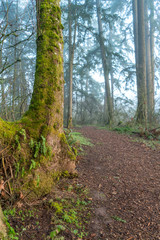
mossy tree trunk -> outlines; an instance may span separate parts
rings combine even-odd
[[[12,187],[12,195],[17,191],[21,192],[27,197],[28,201],[39,197],[50,192],[53,188],[56,179],[61,175],[63,171],[67,171],[71,173],[75,172],[75,156],[67,142],[63,130],[63,87],[64,83],[63,76],[63,62],[62,55],[63,41],[62,36],[61,13],[59,5],[60,0],[37,0],[37,58],[35,80],[34,89],[31,102],[29,109],[20,121],[12,123],[8,123],[0,119],[0,140],[1,160],[10,159],[8,164],[9,168],[5,167],[4,172],[4,180],[11,181]],[[3,213],[1,216],[1,207],[0,209],[0,238],[6,235],[6,229],[4,224]],[[10,176],[9,176],[10,167],[12,170]]]
[[[46,184],[51,186],[54,180],[54,173],[64,171],[74,172],[75,164],[76,163],[69,158],[75,159],[70,148],[67,144],[63,130],[63,88],[64,84],[63,73],[63,56],[62,58],[63,44],[62,31],[63,27],[61,23],[61,12],[59,4],[60,0],[38,0],[37,3],[37,57],[35,79],[34,88],[30,106],[28,111],[22,119],[22,122],[25,123],[26,129],[33,138],[45,138],[47,144],[50,148],[51,152],[50,160],[46,161],[46,157],[42,156],[40,160],[43,164],[42,170],[36,169],[36,174],[41,175],[42,190],[46,185]]]
[[[63,133],[63,86],[64,82],[63,77],[63,68],[62,49],[63,45],[62,32],[61,15],[61,11],[59,5],[59,1],[51,0],[39,0],[37,6],[38,6],[37,15],[37,57],[35,79],[34,88],[30,106],[29,111],[25,114],[25,118],[29,118],[31,122],[38,126],[35,128],[39,131],[35,134],[40,134],[47,138],[47,142],[51,145],[53,145],[51,139],[55,133]]]
[[[20,121],[13,123],[7,123],[1,120],[0,123],[0,139],[4,149],[7,145],[12,144],[11,156],[14,158],[14,165],[18,167],[18,171],[13,169],[17,179],[14,179],[13,184],[13,189],[16,183],[16,188],[26,193],[30,192],[30,198],[40,197],[41,195],[49,193],[53,187],[56,178],[60,176],[63,171],[67,171],[71,173],[75,172],[75,156],[67,142],[63,130],[63,87],[64,83],[63,74],[63,60],[62,55],[63,45],[61,16],[61,12],[59,4],[60,0],[37,0],[37,57],[35,79],[34,88],[30,106],[28,110]]]

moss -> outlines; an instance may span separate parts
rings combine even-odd
[[[68,145],[68,143],[66,137],[64,133],[63,133],[59,134],[60,139],[61,143],[61,144]]]
[[[64,176],[62,177],[68,178],[70,175],[71,174],[67,171],[63,171],[65,172],[62,172],[61,176]]]
[[[73,161],[76,161],[76,156],[71,150],[71,149],[67,151],[67,154],[69,158]]]
[[[74,152],[72,150],[68,143],[67,139],[64,133],[62,133],[58,136],[60,136],[60,139],[63,150],[62,150],[64,154],[68,157],[73,161],[77,160],[76,159],[76,156]]]
[[[7,141],[7,143],[12,141],[16,133],[20,128],[19,124],[16,122],[14,123],[6,122],[1,119],[0,120],[0,138],[2,141],[2,142],[6,143]]]
[[[60,8],[54,0],[48,1],[44,0],[41,4],[40,9],[40,25],[41,31],[38,32],[37,47],[38,51],[37,52],[37,58],[35,82],[34,90],[32,99],[30,109],[28,113],[33,118],[31,111],[40,111],[37,115],[43,117],[43,114],[41,113],[46,107],[51,108],[56,100],[54,92],[61,91],[61,87],[57,82],[60,81],[62,72],[62,61],[61,50],[58,44],[63,42],[61,31],[62,25],[60,19],[61,12]],[[45,121],[45,117],[43,120]]]
[[[30,198],[36,198],[44,195],[49,193],[50,192],[54,185],[54,180],[50,173],[49,172],[47,173],[41,170],[40,172],[39,168],[35,173],[34,176],[30,175],[29,178],[26,178],[26,182],[23,186],[22,191],[26,192],[31,191]]]

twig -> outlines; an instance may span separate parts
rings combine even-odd
[[[5,165],[4,161],[4,157],[2,155],[2,163],[4,171],[6,178],[8,178],[8,177]],[[9,180],[10,180],[9,178],[6,182],[8,183],[8,187],[9,187],[10,194],[12,194],[11,186],[10,185]],[[6,190],[5,189],[5,191],[6,191]]]
[[[13,179],[13,173],[11,165],[9,165],[10,167],[11,179]]]
[[[11,195],[7,190],[3,189],[7,194],[11,197]]]
[[[7,148],[8,150],[8,146],[5,148],[1,151],[0,152],[1,155]]]

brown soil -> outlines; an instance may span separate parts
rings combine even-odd
[[[143,143],[133,141],[132,137],[105,130],[101,130],[94,127],[82,127],[75,130],[82,133],[85,137],[89,138],[94,145],[93,147],[87,146],[83,147],[84,151],[84,155],[79,156],[79,161],[77,168],[79,175],[78,179],[64,179],[60,181],[59,188],[50,195],[45,197],[38,202],[33,203],[33,207],[25,202],[18,202],[13,205],[19,208],[17,215],[9,217],[10,223],[19,234],[19,239],[24,240],[30,239],[35,240],[42,240],[49,239],[50,232],[53,231],[56,224],[54,219],[55,209],[51,209],[48,203],[50,199],[57,199],[57,197],[61,197],[65,199],[70,198],[69,193],[71,196],[71,201],[76,201],[80,196],[78,186],[82,186],[88,188],[90,192],[90,196],[87,200],[85,196],[81,196],[86,201],[91,200],[91,206],[89,206],[88,211],[91,209],[91,219],[89,224],[87,220],[83,222],[87,228],[84,230],[89,232],[88,237],[75,237],[68,227],[63,233],[65,240],[79,239],[86,240],[149,240],[160,240],[160,151],[151,149]],[[72,191],[64,191],[72,185]],[[21,209],[26,212],[26,217],[21,213]],[[33,211],[30,215],[29,217],[29,211]],[[84,211],[84,216],[87,214]]]
[[[90,239],[127,240],[136,240],[140,239],[145,240],[156,240],[160,239],[160,150],[153,150],[142,143],[132,141],[134,140],[128,136],[104,130],[100,130],[93,127],[84,127],[78,130],[86,137],[90,138],[95,147],[84,147],[85,153],[86,153],[79,162],[78,169],[81,183],[86,184],[90,190],[90,193],[93,200],[93,217],[90,224]]]

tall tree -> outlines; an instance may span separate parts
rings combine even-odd
[[[108,124],[111,124],[113,120],[113,110],[111,94],[110,90],[109,75],[109,59],[107,59],[106,54],[105,46],[104,43],[103,30],[101,18],[101,5],[100,0],[96,0],[97,15],[98,23],[99,37],[99,41],[101,52],[102,63],[103,67],[105,82],[105,93],[106,97],[105,97],[107,109],[107,120]]]
[[[134,25],[135,45],[136,63],[137,83],[137,95],[138,99],[137,112],[137,122],[143,124],[147,122],[147,98],[146,79],[146,60],[145,41],[145,25],[144,6],[144,0],[133,0],[133,7]]]
[[[67,141],[63,132],[63,86],[64,82],[63,77],[63,61],[62,54],[63,46],[61,16],[61,12],[59,4],[60,0],[37,0],[37,55],[35,79],[34,88],[30,106],[28,110],[20,121],[13,123],[0,121],[0,125],[1,129],[0,134],[0,142],[2,146],[11,145],[15,143],[15,147],[11,149],[8,153],[15,164],[19,166],[19,172],[18,179],[13,179],[22,191],[31,193],[32,197],[36,197],[50,192],[52,188],[57,175],[59,176],[63,171],[74,172],[75,168],[75,156],[72,151],[71,147],[67,143]],[[32,163],[33,159],[37,167],[33,168],[31,173],[30,167]],[[25,170],[25,176],[22,177],[21,173],[22,169]],[[18,181],[20,177],[22,181]],[[38,178],[38,186],[37,183],[37,176]]]
[[[151,60],[151,85],[150,89],[151,93],[150,104],[149,120],[152,122],[153,122],[153,118],[155,111],[155,99],[154,101],[155,96],[154,91],[155,93],[155,86],[154,88],[155,82],[155,66],[154,68],[155,64],[154,56],[155,50],[155,44],[154,35],[155,29],[154,24],[155,26],[154,21],[154,0],[150,1],[150,22],[149,20],[150,24],[150,48],[151,54],[150,52]]]
[[[77,1],[75,0],[74,18],[75,23],[74,24],[74,33],[73,30],[72,29],[73,11],[73,7],[71,3],[71,0],[68,0],[68,16],[69,34],[69,94],[68,109],[68,113],[67,126],[68,128],[72,128],[72,107],[73,89],[73,65],[74,55],[76,39],[77,22],[76,15],[76,9]],[[72,31],[73,33],[73,36],[72,35]]]
[[[54,171],[56,165],[61,169],[69,169],[69,171],[74,170],[75,163],[69,161],[69,155],[67,158],[67,155],[63,156],[64,149],[63,148],[62,143],[64,139],[63,128],[63,87],[64,83],[63,74],[63,63],[62,52],[63,48],[62,29],[63,27],[61,23],[61,12],[59,4],[61,0],[37,0],[37,57],[35,78],[34,87],[33,93],[30,106],[28,111],[22,121],[26,123],[26,128],[29,120],[31,123],[31,130],[33,134],[33,126],[35,126],[34,128],[36,136],[43,136],[46,140],[47,144],[51,147],[53,156],[57,155],[58,160],[59,162],[59,158],[64,159],[63,163],[57,162],[56,163],[57,159],[53,159],[52,163],[50,165],[50,171]]]
[[[153,50],[153,45],[151,49],[152,40],[153,42],[154,40],[154,39],[152,27],[149,27],[149,21],[148,10],[149,12],[148,5],[148,0],[145,0],[145,35],[146,53],[146,72],[147,90],[147,119],[149,123],[152,123],[154,114],[154,68],[154,63],[152,63],[153,59],[152,58],[154,53],[152,52]],[[152,71],[153,69],[153,73]],[[150,20],[151,22],[151,19]]]

